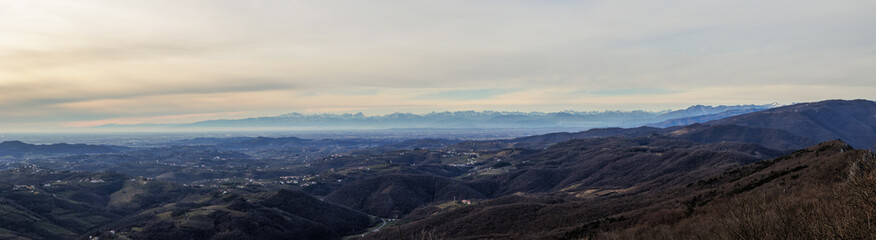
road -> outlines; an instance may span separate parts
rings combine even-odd
[[[375,229],[370,232],[377,232],[388,223],[387,222],[384,218],[381,218],[382,222],[383,222],[382,225],[381,225]]]
[[[377,232],[383,228],[383,227],[387,225],[387,223],[386,219],[382,218],[380,218],[382,222],[382,224],[374,229],[372,230],[361,234],[361,237],[363,237],[370,233]]]

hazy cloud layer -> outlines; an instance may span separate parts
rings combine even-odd
[[[532,111],[678,108],[693,104],[757,104],[777,101],[784,103],[840,98],[874,98],[876,67],[876,1],[404,1],[0,1],[0,130],[6,131],[87,125],[91,123],[182,122],[208,119],[269,115],[290,112],[352,112],[379,113],[482,109]]]

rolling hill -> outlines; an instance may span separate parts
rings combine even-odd
[[[518,170],[507,173],[480,177],[472,180],[472,186],[489,196],[502,196],[519,192],[528,193],[551,192],[585,192],[590,190],[637,191],[651,188],[657,185],[677,183],[717,173],[727,168],[755,162],[772,157],[779,156],[780,152],[753,144],[733,143],[711,143],[705,144],[665,137],[652,136],[633,138],[591,138],[564,142],[543,150],[514,156],[504,161],[511,162],[519,165]]]
[[[538,149],[569,140],[602,137],[639,137],[653,135],[661,135],[680,138],[705,143],[726,141],[731,142],[754,143],[778,150],[790,151],[802,148],[820,142],[841,139],[858,148],[871,148],[876,146],[876,102],[865,100],[828,100],[819,102],[797,104],[748,113],[700,123],[694,123],[689,125],[660,128],[646,126],[633,128],[598,128],[585,131],[569,133],[565,132],[545,134],[504,140],[472,141],[459,143],[455,147],[459,149],[475,149],[484,150],[520,147]]]
[[[456,199],[479,199],[486,198],[483,194],[462,183],[434,175],[388,174],[365,179],[350,183],[326,196],[325,201],[358,209],[373,215],[390,218],[398,218],[418,207],[437,201],[450,201]]]
[[[819,142],[840,139],[857,148],[871,148],[876,146],[876,102],[865,100],[828,100],[819,102],[803,103],[787,106],[706,122],[707,125],[735,125],[766,129],[776,129],[786,131],[792,134],[807,138],[814,142]]]
[[[121,147],[100,145],[72,144],[68,144],[64,143],[43,145],[39,144],[30,144],[19,141],[7,141],[0,143],[0,156],[19,157],[30,155],[41,156],[51,155],[74,154],[112,153],[117,152],[126,148]]]
[[[2,171],[0,175],[0,237],[7,239],[76,239],[98,236],[103,239],[286,239],[333,239],[363,231],[377,222],[371,217],[358,211],[321,201],[303,192],[292,190],[253,189],[248,191],[227,189],[222,192],[217,191],[113,173],[97,173],[57,171],[33,167]]]
[[[143,211],[91,232],[91,235],[112,239],[272,239],[334,239],[361,232],[377,223],[374,219],[360,212],[320,201],[300,191],[286,190],[250,194],[230,193],[213,193],[195,196],[180,201]]]
[[[861,178],[873,179],[876,160],[869,152],[856,150],[842,141],[830,141],[781,157],[728,169],[712,175],[638,192],[623,192],[599,196],[563,193],[515,194],[482,201],[472,205],[461,205],[454,207],[426,206],[415,210],[404,219],[399,231],[384,231],[366,237],[366,239],[397,239],[400,233],[406,238],[438,236],[442,239],[575,239],[586,238],[609,239],[730,239],[740,236],[758,238],[768,235],[772,238],[812,238],[816,236],[837,239],[833,234],[858,234],[848,236],[872,236],[874,224],[867,224],[864,214],[845,215],[830,210],[848,211],[854,207],[845,205],[851,203],[861,204],[854,194],[866,194],[876,191],[876,185],[854,183]],[[819,224],[819,218],[839,224],[859,224],[844,228],[831,229],[829,223]],[[848,189],[850,196],[842,192],[826,191],[830,189]],[[796,214],[797,218],[789,218],[783,214]],[[876,209],[876,205],[869,204],[865,209]],[[752,220],[757,224],[745,224]]]

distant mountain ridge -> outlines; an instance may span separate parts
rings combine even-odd
[[[212,120],[183,124],[145,124],[123,125],[112,124],[99,126],[106,128],[121,128],[130,127],[153,128],[159,127],[176,128],[251,128],[255,127],[316,129],[325,128],[444,128],[548,128],[552,127],[565,128],[628,127],[633,127],[675,119],[718,114],[725,114],[719,116],[730,116],[764,110],[779,106],[776,104],[756,105],[712,106],[696,105],[681,110],[652,112],[639,110],[633,111],[582,111],[540,112],[476,111],[435,112],[423,114],[403,113],[395,113],[384,115],[367,116],[361,113],[351,114],[309,114],[293,113],[276,116],[239,119],[228,119]]]
[[[61,143],[48,145],[30,144],[19,141],[7,141],[0,143],[0,157],[7,156],[19,157],[30,154],[46,155],[69,154],[110,153],[117,152],[124,149],[123,147],[100,145],[72,144]]]

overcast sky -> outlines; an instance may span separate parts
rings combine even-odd
[[[876,1],[761,0],[757,1],[515,1],[511,0],[421,1],[216,1],[38,1],[0,0],[0,132],[88,126],[110,123],[165,123],[275,115],[292,112],[374,114],[466,110],[558,111],[565,110],[653,110],[676,109],[695,104],[750,104],[806,102],[828,99],[876,99]]]

